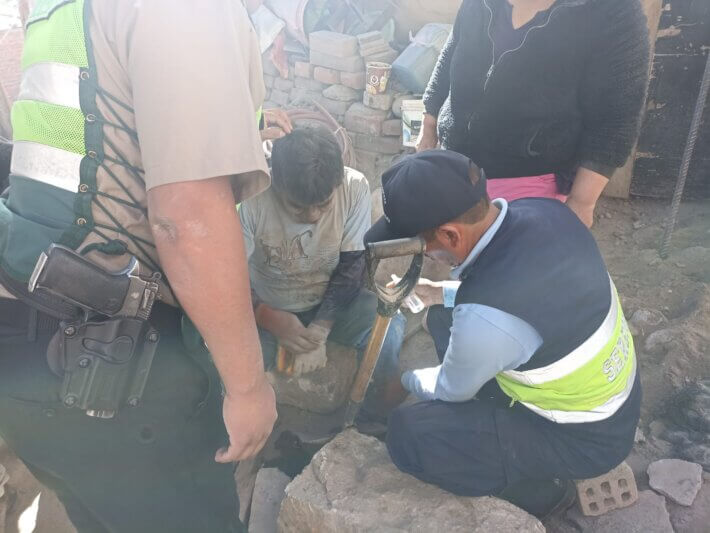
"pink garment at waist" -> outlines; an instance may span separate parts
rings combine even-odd
[[[511,178],[489,179],[487,182],[487,191],[490,199],[503,198],[507,201],[528,197],[538,197],[558,199],[562,202],[566,202],[567,196],[562,194],[558,193],[557,188],[556,179],[554,174],[544,174],[546,175],[525,177]]]

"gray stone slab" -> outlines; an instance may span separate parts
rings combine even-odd
[[[509,503],[492,497],[470,498],[456,496],[399,471],[391,461],[384,444],[375,438],[364,436],[353,430],[349,430],[339,435],[317,453],[308,467],[287,488],[278,521],[280,533],[292,533],[308,531],[321,533],[390,532],[438,532],[495,533],[544,532],[542,524],[535,518]]]
[[[691,506],[702,484],[702,467],[698,464],[678,459],[661,459],[650,464],[647,471],[649,478],[649,484],[652,489],[679,504],[687,506]]]
[[[285,488],[292,481],[286,474],[275,468],[263,468],[258,472],[254,489],[249,524],[249,533],[277,533],[277,520],[281,504],[285,494]]]

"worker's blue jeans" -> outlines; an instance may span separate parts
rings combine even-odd
[[[338,312],[328,340],[342,345],[355,348],[358,353],[358,357],[362,358],[369,339],[376,314],[377,298],[372,292],[363,289],[350,304]],[[381,399],[382,388],[390,379],[399,379],[399,354],[403,341],[406,324],[406,319],[403,314],[397,313],[392,321],[384,341],[380,356],[364,404],[364,409],[369,413],[378,412],[376,405]],[[278,344],[276,337],[266,330],[259,328],[259,332],[265,367],[269,371],[274,368]],[[319,307],[295,314],[306,327],[315,317]]]

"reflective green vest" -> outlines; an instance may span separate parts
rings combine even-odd
[[[524,371],[503,371],[496,376],[496,380],[503,391],[515,401],[519,401],[536,413],[557,423],[577,423],[598,421],[608,418],[626,401],[633,387],[636,371],[636,363],[633,339],[624,316],[615,287],[610,279],[611,293],[611,304],[606,318],[595,332],[576,349],[548,366]]]

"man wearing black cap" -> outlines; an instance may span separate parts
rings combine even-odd
[[[401,384],[424,402],[399,408],[390,416],[387,443],[391,458],[401,470],[455,493],[469,496],[498,495],[541,517],[574,498],[573,479],[597,477],[621,463],[631,449],[640,413],[641,392],[632,340],[616,293],[593,237],[569,208],[554,199],[527,198],[508,203],[501,199],[488,201],[484,173],[466,157],[449,151],[425,151],[402,160],[382,175],[384,215],[365,237],[370,242],[421,235],[427,242],[427,255],[452,267],[452,276],[461,281],[448,311],[441,306],[431,307],[428,321],[442,364],[404,373]]]

